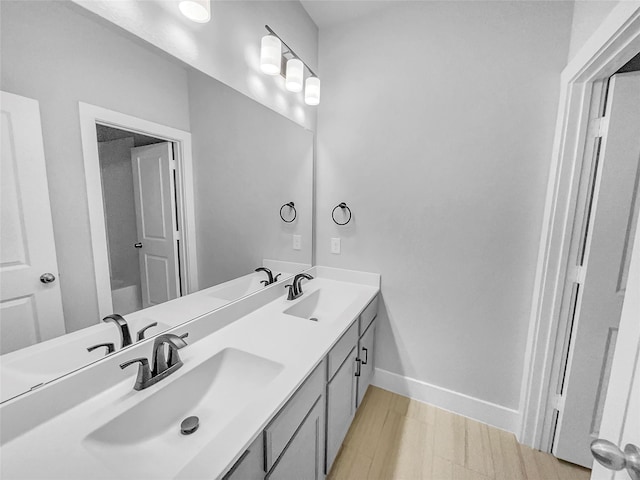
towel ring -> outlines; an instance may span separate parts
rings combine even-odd
[[[294,202],[288,202],[283,205],[280,209],[280,216],[282,220],[286,223],[292,223],[297,217],[297,212],[294,205]],[[288,207],[293,210],[293,218],[290,220],[286,220],[283,215],[283,209],[288,206]]]
[[[335,207],[334,208],[332,212],[332,218],[334,222],[338,225],[342,226],[348,224],[352,218],[352,214],[350,209],[346,204],[345,202],[342,202]],[[343,223],[338,222],[335,218],[335,211],[339,208],[341,208],[344,212],[345,208],[347,210],[349,215],[347,220]]]

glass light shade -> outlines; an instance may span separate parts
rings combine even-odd
[[[286,72],[286,78],[285,85],[288,90],[294,92],[298,92],[302,91],[303,86],[304,66],[303,62],[297,58],[293,58],[287,61]]]
[[[211,18],[211,9],[210,0],[181,0],[179,4],[179,8],[183,15],[193,21],[199,23],[207,23]]]
[[[314,106],[318,105],[320,100],[320,78],[313,76],[307,78],[305,84],[305,104]]]
[[[261,55],[260,59],[261,69],[265,74],[272,75],[277,75],[281,73],[282,57],[282,51],[281,53],[282,45],[280,39],[273,35],[267,35],[262,38],[261,45]]]

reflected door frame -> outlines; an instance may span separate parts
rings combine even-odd
[[[559,344],[565,344],[568,332],[562,328],[567,306],[566,285],[583,273],[572,264],[573,254],[572,241],[574,229],[582,227],[586,210],[581,199],[585,193],[580,187],[582,175],[589,163],[590,133],[601,123],[589,107],[603,98],[605,81],[640,51],[640,4],[636,2],[622,2],[617,5],[562,72],[557,120],[538,255],[523,373],[519,410],[521,415],[521,427],[517,438],[521,443],[547,452],[551,449],[555,411],[563,407],[555,391],[559,372],[553,367],[560,364],[561,349],[553,348]]]
[[[158,138],[174,144],[177,176],[177,207],[179,215],[179,226],[184,240],[180,242],[179,255],[183,260],[180,264],[180,274],[182,281],[182,290],[184,295],[198,291],[198,279],[195,222],[195,211],[191,133],[164,125],[90,104],[79,102],[79,113],[86,185],[89,211],[90,231],[99,313],[101,318],[113,313],[113,307],[105,220],[96,125],[102,125]]]

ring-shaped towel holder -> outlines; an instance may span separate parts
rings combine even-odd
[[[289,202],[281,206],[280,212],[280,216],[282,220],[286,223],[292,223],[297,217],[297,210],[295,209],[294,202]],[[290,207],[288,208],[292,209],[294,214],[292,219],[290,220],[286,220],[283,215],[283,209],[286,207]]]
[[[334,208],[332,212],[332,218],[334,222],[338,225],[342,226],[348,224],[352,218],[352,214],[350,209],[346,204],[345,202],[342,202],[335,207]],[[348,219],[343,223],[338,222],[335,217],[335,213],[338,208],[341,208],[343,211],[346,210],[348,211]]]

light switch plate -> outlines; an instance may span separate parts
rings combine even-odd
[[[296,250],[301,250],[301,235],[293,235],[293,249]]]
[[[331,253],[336,254],[340,254],[341,250],[341,239],[339,238],[331,238]]]

